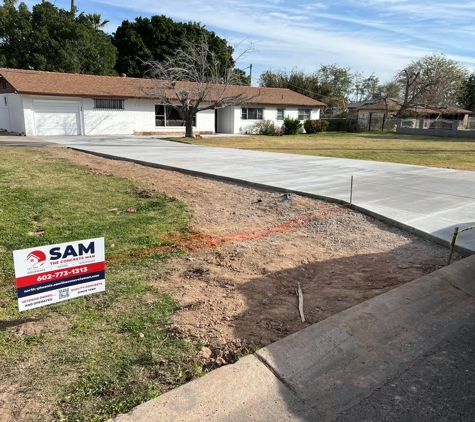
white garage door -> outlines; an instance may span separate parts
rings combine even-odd
[[[80,122],[79,105],[78,101],[39,100],[34,100],[33,105],[36,133],[37,136],[44,135],[79,135]]]

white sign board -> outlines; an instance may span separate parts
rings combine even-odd
[[[104,238],[91,239],[44,246],[14,251],[13,253],[19,311],[23,311],[94,293],[105,291],[105,259]]]

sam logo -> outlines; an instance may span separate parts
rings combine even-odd
[[[38,268],[42,266],[44,264],[46,260],[46,256],[44,252],[37,250],[30,252],[27,257],[27,262],[29,265],[28,269]]]
[[[95,253],[95,246],[94,242],[90,242],[87,246],[81,243],[78,244],[77,249],[72,245],[67,245],[63,250],[59,247],[52,248],[49,252],[50,256],[50,260],[55,260],[64,259],[72,257],[76,257],[91,254],[91,255]]]

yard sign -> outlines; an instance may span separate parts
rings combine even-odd
[[[91,239],[18,250],[13,252],[19,311],[23,311],[94,293],[105,291],[105,261],[104,238]]]

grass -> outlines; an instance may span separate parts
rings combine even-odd
[[[327,133],[312,135],[302,134],[298,135],[277,137],[270,136],[254,135],[246,137],[229,137],[194,139],[192,144],[232,148],[306,155],[356,159],[398,163],[466,170],[475,170],[475,140],[409,135],[392,132],[368,132],[366,133]]]
[[[39,150],[2,147],[2,160],[0,164],[0,194],[2,198],[0,217],[0,376],[3,391],[15,391],[9,399],[12,407],[25,408],[29,418],[35,419],[70,421],[96,421],[108,419],[191,379],[200,375],[200,368],[193,358],[201,345],[178,338],[170,328],[170,316],[179,309],[178,303],[168,294],[157,289],[149,282],[159,277],[170,254],[151,255],[109,266],[106,270],[106,292],[88,296],[25,312],[18,313],[11,251],[41,245],[105,236],[107,259],[119,253],[134,252],[160,244],[159,235],[183,230],[189,223],[190,215],[186,205],[164,195],[144,198],[137,194],[139,188],[131,181],[104,175],[91,174],[87,168],[52,158],[47,149]],[[136,213],[120,213],[130,207],[136,208]],[[24,333],[17,331],[20,325],[26,328]]]

